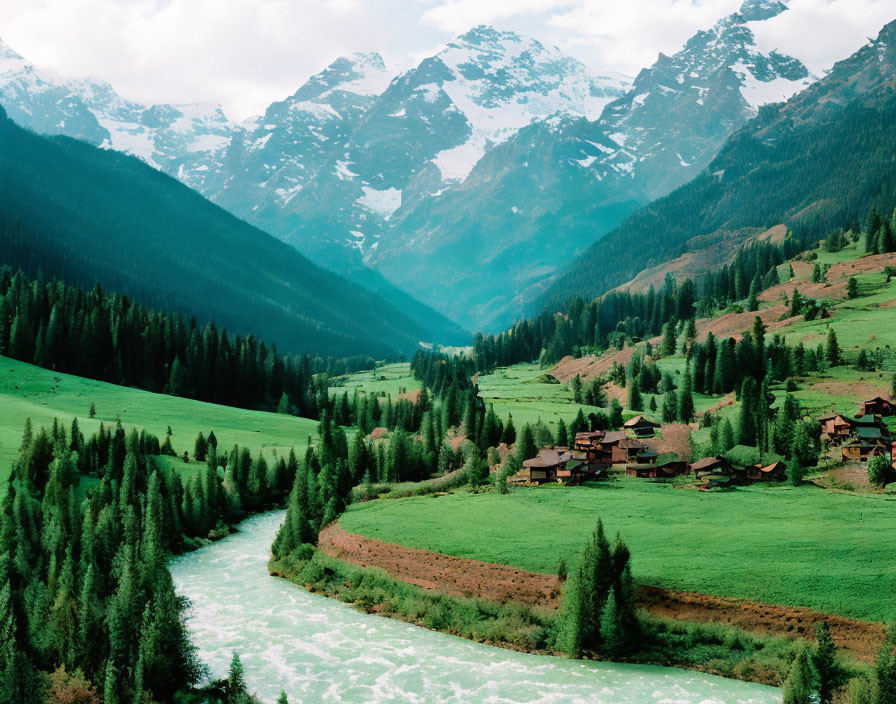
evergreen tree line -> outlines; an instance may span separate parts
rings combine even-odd
[[[373,366],[371,359],[362,357],[341,360],[283,355],[252,336],[231,336],[212,322],[200,329],[195,319],[160,313],[146,308],[121,295],[105,293],[99,286],[88,292],[60,281],[29,280],[21,273],[0,267],[0,354],[57,371],[143,389],[246,408],[276,410],[316,417],[321,404],[327,404],[326,377],[316,384],[314,374],[341,374]]]

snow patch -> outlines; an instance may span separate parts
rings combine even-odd
[[[397,209],[401,207],[402,195],[402,191],[393,187],[383,190],[374,189],[368,186],[361,186],[364,192],[363,196],[357,199],[357,203],[366,208],[376,213],[387,220]]]

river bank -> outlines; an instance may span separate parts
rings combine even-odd
[[[490,645],[538,655],[562,656],[553,649],[553,635],[558,630],[560,614],[555,604],[528,604],[510,600],[501,601],[456,593],[457,583],[450,574],[447,579],[454,584],[454,593],[416,585],[395,578],[379,567],[356,565],[310,547],[279,562],[271,559],[269,570],[272,575],[284,578],[312,592],[345,602],[366,613],[383,616]],[[748,633],[725,624],[688,622],[642,614],[643,630],[638,649],[622,660],[630,663],[678,667],[748,682],[777,686],[781,684],[801,643],[789,639]],[[329,538],[321,543],[332,551],[332,538],[340,533],[329,529]],[[436,562],[432,568],[434,574],[447,567],[444,562]],[[493,578],[503,565],[487,565]],[[586,653],[588,660],[601,660],[599,653]],[[505,574],[497,583],[506,584],[512,578]],[[524,582],[528,594],[535,579]],[[551,590],[559,595],[559,587]]]
[[[452,556],[390,543],[345,531],[337,522],[321,531],[318,546],[326,555],[357,566],[380,568],[399,581],[462,598],[481,598],[504,603],[508,601],[555,610],[560,607],[562,584],[556,576],[527,571],[508,566]],[[724,624],[755,635],[814,640],[816,623],[827,622],[837,646],[863,664],[872,664],[884,640],[883,624],[855,620],[802,608],[781,606],[740,599],[679,591],[642,584],[638,591],[637,606],[651,616],[690,622]]]
[[[265,702],[274,702],[283,689],[291,702],[465,702],[483,701],[612,704],[636,704],[666,698],[685,704],[780,704],[780,690],[679,669],[541,657],[484,645],[361,612],[338,601],[310,593],[287,581],[268,576],[269,547],[284,515],[280,512],[250,518],[239,526],[239,532],[209,546],[175,559],[170,567],[179,594],[192,601],[187,628],[213,678],[224,675],[234,649],[240,653],[249,685]]]

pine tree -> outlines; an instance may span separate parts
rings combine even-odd
[[[664,356],[671,356],[675,354],[677,345],[676,325],[674,321],[670,320],[665,323],[663,327],[663,337],[661,347],[661,354]]]
[[[840,357],[840,346],[837,340],[837,334],[832,327],[828,327],[828,339],[825,345],[825,356],[830,366],[835,367],[843,361]]]
[[[569,439],[566,425],[562,418],[558,419],[557,441],[557,445],[564,447],[569,447],[570,443]]]
[[[662,419],[664,423],[674,423],[678,417],[678,404],[677,395],[674,389],[670,389],[665,392],[663,399],[662,414]]]
[[[832,639],[829,627],[825,621],[816,626],[816,647],[811,659],[816,676],[817,686],[820,704],[832,704],[834,691],[843,683],[843,673],[837,658],[837,649]]]
[[[628,407],[632,410],[643,410],[643,402],[640,389],[640,377],[636,376],[629,382]]]
[[[798,653],[791,666],[783,688],[783,704],[812,704],[815,692],[813,686],[813,680],[810,662],[807,654],[803,648]]]
[[[537,448],[533,432],[531,426],[527,423],[523,428],[517,441],[515,448],[515,454],[523,460],[527,460],[535,457],[538,453],[539,448]]]
[[[755,379],[747,376],[742,383],[740,398],[741,406],[738,425],[737,442],[741,445],[757,445],[757,420],[758,392]]]
[[[858,297],[858,285],[857,281],[855,277],[849,277],[847,284],[847,293],[848,299],[854,299]]]
[[[243,667],[240,659],[238,653],[234,651],[229,668],[227,678],[225,684],[225,697],[226,704],[246,704],[249,700]]]
[[[681,422],[686,424],[690,423],[694,416],[694,402],[692,394],[692,380],[689,370],[685,369],[682,388],[678,398],[678,417]]]
[[[620,622],[620,616],[614,591],[611,588],[600,617],[600,632],[603,652],[610,657],[616,656],[621,652],[624,642],[624,631]]]

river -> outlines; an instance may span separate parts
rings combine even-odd
[[[781,690],[672,668],[588,662],[517,653],[434,632],[387,618],[361,613],[338,601],[309,593],[288,581],[268,576],[269,548],[284,514],[276,511],[246,520],[235,535],[177,559],[170,566],[179,593],[192,601],[188,625],[200,655],[215,678],[225,674],[234,649],[240,653],[249,687],[266,702],[273,702],[284,689],[291,703],[444,702],[511,704],[586,702],[596,704],[780,704]]]

